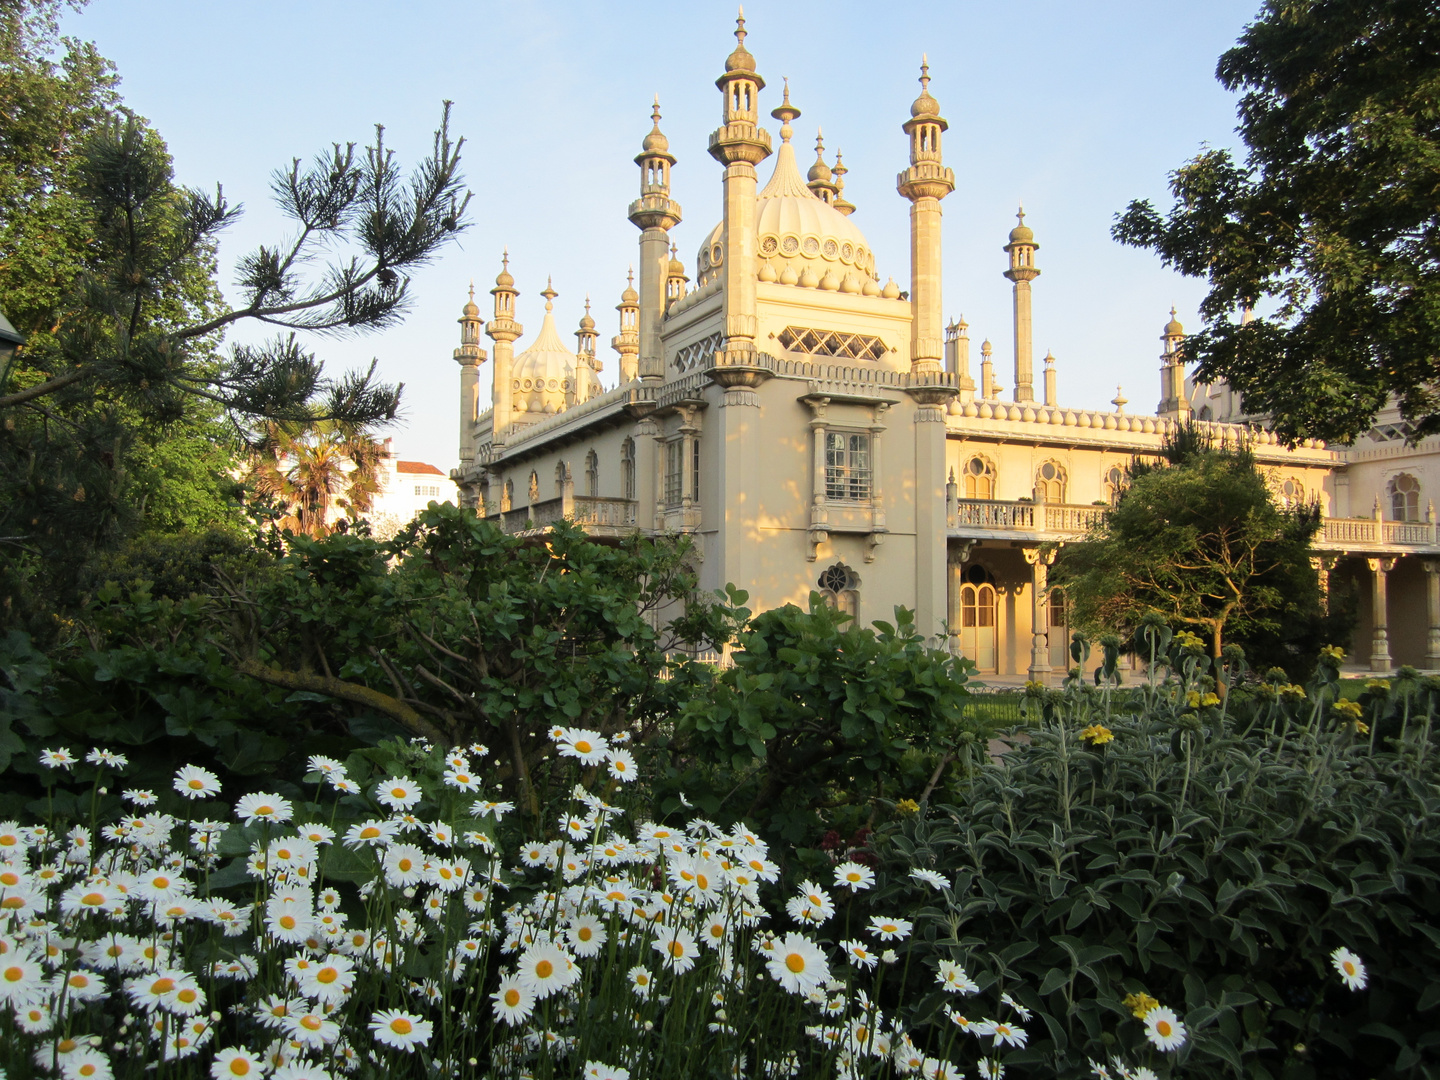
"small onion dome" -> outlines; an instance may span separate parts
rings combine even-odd
[[[479,308],[474,302],[474,287],[472,282],[469,291],[469,298],[462,311],[463,316],[470,318],[479,317]]]
[[[496,279],[496,286],[502,288],[511,288],[515,285],[515,280],[508,270],[508,249],[504,255],[502,261],[502,270]]]
[[[594,319],[590,316],[590,301],[587,295],[585,303],[585,310],[584,314],[579,321],[579,326],[581,330],[594,330],[596,326]]]
[[[622,293],[621,300],[622,304],[634,304],[638,303],[639,297],[637,292],[633,287],[633,281],[634,277],[633,268],[629,271],[626,288]]]
[[[676,245],[672,244],[671,249],[671,258],[668,264],[668,277],[683,277],[685,273],[683,262],[678,259],[678,254]]]
[[[652,115],[653,126],[652,131],[643,139],[642,148],[645,152],[663,152],[668,151],[668,140],[659,129],[659,121],[661,117],[658,101],[658,95],[656,95]]]
[[[1022,207],[1017,213],[1018,225],[1009,232],[1009,244],[1015,244],[1019,243],[1030,244],[1034,242],[1034,232],[1024,224],[1024,212]]]
[[[735,49],[727,58],[725,68],[726,72],[741,71],[752,72],[756,70],[755,58],[744,47],[744,39],[747,33],[744,28],[745,21],[742,8],[737,20],[737,28],[734,32],[738,42]]]
[[[929,94],[928,87],[930,79],[928,72],[928,57],[924,57],[922,61],[920,81],[922,85],[922,92],[911,105],[911,117],[939,117],[939,103]]]
[[[823,146],[817,146],[817,159],[807,173],[807,180],[811,182],[817,181],[832,182],[832,172],[823,159]]]
[[[1170,321],[1165,325],[1164,332],[1165,336],[1183,336],[1184,332],[1182,324],[1176,319],[1176,308],[1172,306],[1170,313],[1171,317]]]

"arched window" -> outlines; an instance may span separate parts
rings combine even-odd
[[[1402,473],[1392,479],[1389,486],[1393,520],[1407,522],[1420,521],[1419,502],[1420,486],[1418,480],[1413,475]]]
[[[536,472],[532,471],[529,478],[529,487],[528,494],[530,503],[533,504],[539,501],[539,493],[538,476]]]
[[[568,476],[568,468],[566,462],[562,461],[557,463],[555,471],[555,496],[560,497],[564,495],[564,489],[566,480]]]
[[[997,667],[997,599],[993,576],[982,566],[975,564],[966,570],[960,592],[960,653],[973,661],[981,672],[994,672]]]
[[[1278,495],[1281,505],[1288,508],[1301,505],[1305,499],[1305,494],[1303,486],[1299,481],[1292,477],[1287,477],[1282,479],[1279,485]]]
[[[1035,489],[1036,497],[1048,503],[1061,503],[1065,502],[1066,474],[1062,466],[1054,461],[1047,461],[1041,465],[1036,474]]]
[[[994,465],[987,459],[977,455],[971,458],[964,466],[964,498],[989,500],[994,498],[996,473]]]
[[[1107,501],[1113,505],[1117,503],[1125,485],[1125,470],[1120,466],[1116,465],[1111,467],[1106,473],[1104,486]]]
[[[502,488],[501,505],[500,509],[502,513],[512,509],[514,492],[513,487],[513,480],[506,479]]]
[[[858,597],[859,579],[852,569],[842,563],[836,563],[823,571],[817,580],[819,588],[827,603],[831,607],[849,614],[853,619],[858,617]]]
[[[636,472],[635,443],[632,437],[627,437],[622,444],[621,451],[621,464],[623,497],[628,500],[633,500],[637,497],[636,492]]]
[[[586,455],[585,471],[586,479],[586,494],[591,497],[597,497],[599,493],[599,470],[597,453],[592,449]]]

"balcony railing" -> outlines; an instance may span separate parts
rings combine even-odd
[[[966,536],[988,533],[1022,533],[1053,540],[1076,539],[1084,535],[1101,520],[1108,507],[1099,505],[1054,504],[992,500],[955,499],[946,506],[950,531]],[[1315,545],[1325,549],[1374,548],[1379,549],[1440,548],[1440,533],[1435,522],[1396,522],[1367,518],[1324,518]]]
[[[637,524],[637,504],[635,500],[590,496],[558,496],[506,511],[499,515],[499,523],[505,532],[514,533],[544,529],[562,520],[569,520],[590,531],[603,535],[635,529]]]

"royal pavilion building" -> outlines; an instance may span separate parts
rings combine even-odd
[[[601,385],[600,331],[587,303],[570,345],[555,322],[556,292],[546,283],[539,331],[525,339],[519,288],[504,261],[487,321],[471,295],[460,319],[460,462],[453,474],[463,502],[516,533],[568,518],[600,537],[640,532],[689,534],[703,588],[740,585],[756,611],[821,594],[865,623],[911,607],[922,630],[974,660],[983,674],[1050,680],[1069,666],[1063,597],[1047,587],[1048,544],[1079,538],[1114,497],[1132,457],[1155,453],[1175,425],[1193,418],[1219,439],[1249,445],[1283,501],[1319,500],[1325,520],[1315,548],[1323,582],[1355,581],[1363,611],[1351,658],[1377,672],[1402,664],[1440,669],[1440,549],[1431,499],[1440,482],[1440,439],[1414,445],[1393,407],[1351,448],[1309,442],[1288,450],[1223,386],[1196,386],[1185,374],[1182,327],[1172,314],[1160,337],[1158,406],[1153,414],[1132,410],[1118,393],[1111,412],[1069,408],[1059,400],[1054,358],[1033,359],[1030,300],[1040,246],[1021,212],[997,268],[1013,285],[1013,361],[1004,392],[989,341],[979,347],[978,372],[965,321],[947,322],[942,306],[942,202],[955,188],[942,148],[947,125],[922,64],[919,94],[900,126],[909,149],[896,189],[910,205],[910,267],[896,277],[881,270],[844,194],[844,165],[817,161],[802,173],[792,141],[799,112],[786,88],[769,115],[778,122],[778,146],[761,122],[760,95],[766,84],[745,44],[744,18],[718,81],[722,118],[708,141],[723,187],[723,215],[695,254],[693,280],[668,238],[683,213],[670,188],[673,157],[656,108],[637,157],[641,187],[627,214],[640,233],[636,270],[617,304],[618,386]],[[491,401],[479,397],[479,369],[492,364]]]

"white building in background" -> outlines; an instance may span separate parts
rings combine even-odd
[[[674,159],[656,112],[638,158],[642,187],[627,216],[641,230],[637,276],[621,293],[617,336],[619,386],[606,390],[599,381],[598,332],[587,303],[571,348],[560,338],[548,281],[541,330],[518,356],[520,293],[506,263],[495,283],[493,317],[484,323],[472,292],[461,318],[460,465],[453,473],[462,501],[514,532],[569,518],[599,536],[675,532],[692,535],[704,588],[745,587],[755,610],[806,600],[814,589],[867,622],[911,607],[924,633],[943,636],[987,673],[1046,680],[1068,666],[1064,599],[1048,590],[1045,544],[1079,538],[1113,497],[1133,456],[1154,453],[1177,424],[1194,417],[1217,438],[1249,444],[1283,500],[1318,500],[1325,516],[1316,561],[1331,580],[1355,578],[1367,613],[1351,650],[1376,672],[1400,663],[1440,669],[1440,552],[1431,500],[1440,483],[1440,438],[1409,448],[1393,414],[1350,449],[1311,442],[1289,451],[1223,387],[1197,387],[1185,377],[1182,328],[1172,315],[1161,336],[1159,404],[1154,414],[1128,412],[1118,392],[1110,412],[1062,406],[1053,356],[1035,370],[1031,331],[1032,282],[1039,276],[1035,235],[1022,218],[1009,235],[1002,273],[1013,289],[1013,366],[1009,400],[1003,400],[991,344],[982,343],[979,382],[972,375],[968,325],[942,317],[941,202],[955,187],[940,148],[946,126],[922,65],[921,92],[901,126],[910,150],[896,187],[911,209],[909,289],[885,278],[844,194],[844,165],[829,166],[818,143],[815,164],[802,176],[791,141],[799,111],[786,91],[771,115],[781,123],[773,170],[762,189],[756,169],[775,149],[758,113],[763,80],[744,42],[743,18],[718,85],[723,113],[708,150],[722,168],[723,216],[697,251],[694,287],[668,238],[682,214],[669,186]],[[493,400],[483,410],[478,393],[482,332],[493,340]],[[401,496],[440,484],[438,472],[402,473]]]
[[[393,438],[384,440],[385,452],[379,467],[379,490],[373,501],[371,510],[363,516],[370,522],[373,535],[384,538],[392,536],[432,502],[457,502],[456,483],[439,468],[428,463],[398,459],[393,452]],[[344,509],[335,508],[331,513],[343,518]]]

